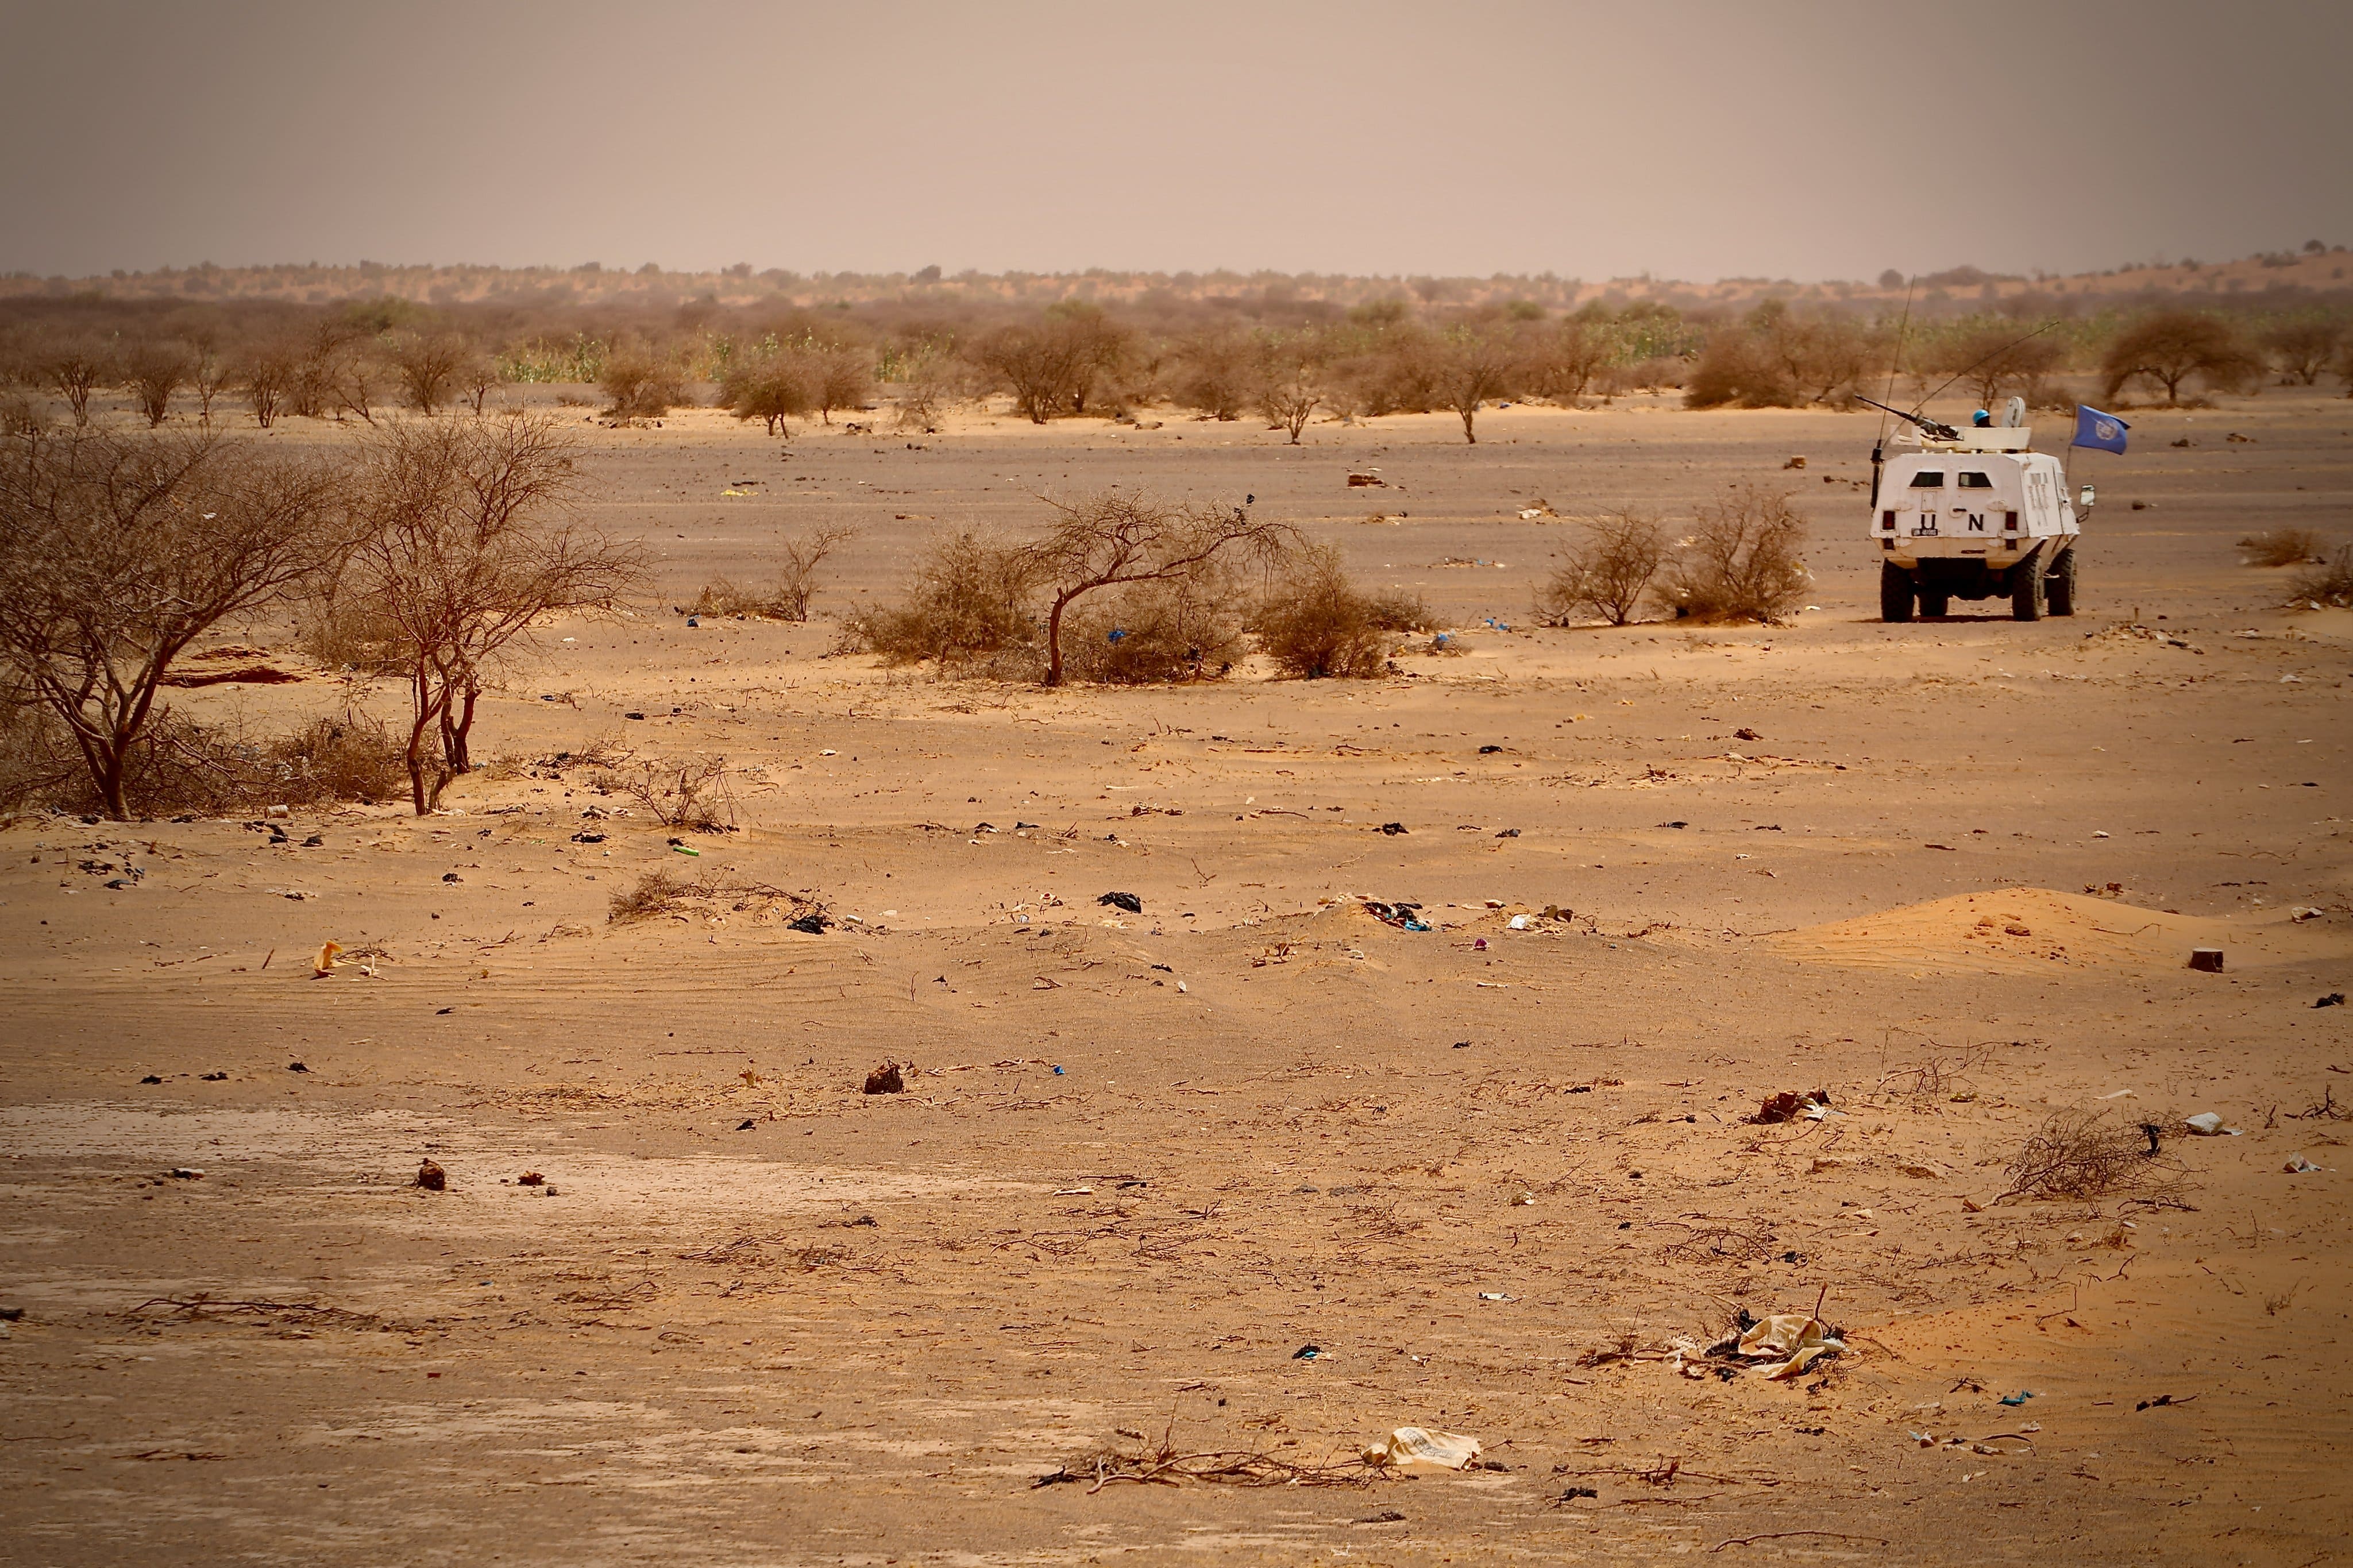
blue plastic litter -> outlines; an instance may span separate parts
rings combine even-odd
[[[1055,1076],[1064,1076],[1064,1069],[1060,1065],[1057,1065],[1052,1068],[1052,1071]]]
[[[1124,639],[1130,634],[1123,628],[1114,628],[1108,633],[1108,642],[1114,645]]]
[[[2032,1391],[2021,1390],[2017,1394],[2001,1397],[1999,1403],[2007,1406],[2021,1406],[2029,1399],[2035,1396]]]

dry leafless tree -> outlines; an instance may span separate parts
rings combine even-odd
[[[168,416],[171,399],[187,382],[190,369],[189,357],[185,346],[176,342],[147,342],[132,346],[122,361],[123,377],[150,427],[160,426]]]
[[[1049,593],[1046,686],[1060,685],[1064,662],[1060,637],[1065,615],[1084,595],[1111,586],[1171,581],[1214,561],[1256,560],[1271,564],[1293,544],[1297,534],[1289,525],[1254,518],[1246,508],[1171,504],[1143,495],[1109,490],[1073,503],[1050,502],[1057,515],[1043,536],[1022,548],[1029,574]]]
[[[90,400],[98,386],[109,384],[119,371],[111,346],[90,335],[69,335],[37,345],[30,360],[34,381],[69,404],[76,426],[88,424]]]
[[[298,365],[294,352],[284,344],[264,343],[250,346],[238,356],[232,373],[234,384],[245,394],[259,428],[270,429],[289,398]]]
[[[1519,344],[1500,329],[1465,328],[1452,334],[1438,345],[1433,363],[1435,387],[1440,402],[1461,417],[1467,444],[1475,444],[1475,416],[1483,402],[1512,395],[1525,373],[1525,357]]]
[[[980,339],[970,352],[975,363],[1011,390],[1018,410],[1034,423],[1043,425],[1063,408],[1082,369],[1090,363],[1087,344],[1076,335],[1050,323],[1039,327],[1005,327]]]
[[[1588,614],[1607,620],[1615,626],[1631,623],[1666,556],[1667,545],[1657,516],[1627,508],[1593,518],[1539,593],[1538,614],[1551,625],[1563,625],[1580,615]]]
[[[410,407],[427,416],[435,414],[442,403],[451,400],[470,352],[465,340],[450,333],[406,331],[391,337],[385,351],[394,374]]]
[[[221,354],[216,342],[207,339],[193,343],[189,365],[189,383],[197,398],[200,425],[210,429],[215,405],[232,384],[234,373],[228,361]]]
[[[120,438],[90,429],[21,434],[0,443],[0,651],[19,684],[66,725],[108,815],[127,817],[126,773],[156,710],[157,689],[173,660],[209,627],[277,600],[336,556],[346,539],[335,479],[329,470],[207,437]]]
[[[1290,433],[1293,447],[1299,444],[1299,437],[1324,401],[1324,389],[1315,374],[1315,364],[1279,350],[1269,354],[1259,376],[1259,411],[1266,415],[1266,422]]]
[[[782,558],[776,583],[776,605],[783,619],[798,622],[807,621],[809,604],[817,585],[818,566],[840,545],[856,537],[860,530],[849,524],[819,524],[786,538],[781,545]]]
[[[364,456],[358,497],[364,531],[337,593],[391,632],[394,656],[410,688],[411,721],[405,751],[415,812],[430,811],[452,779],[470,769],[470,733],[490,671],[538,619],[558,613],[611,611],[643,573],[638,551],[574,526],[563,517],[575,486],[574,444],[547,418],[515,412],[466,422],[400,423],[386,426]]]

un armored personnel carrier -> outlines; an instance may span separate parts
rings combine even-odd
[[[2009,599],[2015,620],[2074,614],[2078,594],[2076,540],[2082,529],[2059,458],[2031,450],[2022,401],[2012,398],[2005,424],[1963,429],[1873,403],[1911,424],[1916,446],[1874,449],[1872,530],[1882,557],[1881,600],[1883,621],[1900,622],[1947,614],[1950,600]],[[2079,499],[2086,514],[2094,498],[2087,485]]]

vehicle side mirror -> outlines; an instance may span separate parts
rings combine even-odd
[[[2082,509],[2090,510],[2095,503],[2095,489],[2088,483],[2082,487],[2078,504]]]

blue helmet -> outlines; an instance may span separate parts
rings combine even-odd
[[[1978,408],[1973,415],[1973,423],[1976,426],[1982,427],[1990,426],[1992,417],[1989,410],[1982,408]]]

